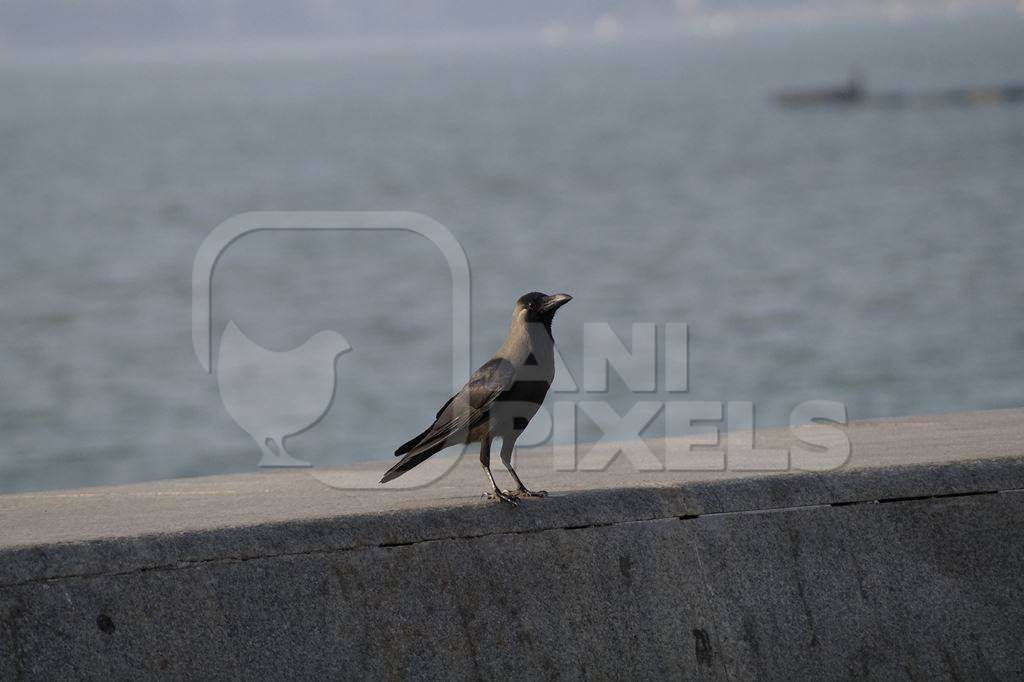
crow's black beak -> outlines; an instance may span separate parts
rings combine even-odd
[[[563,293],[547,296],[541,307],[542,312],[547,313],[552,313],[566,303],[572,300],[572,296]]]

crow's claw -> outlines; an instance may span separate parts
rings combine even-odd
[[[518,501],[514,495],[498,490],[494,490],[485,494],[486,499],[497,501],[502,501],[507,503],[514,507],[518,505]]]
[[[523,488],[518,490],[511,493],[514,497],[533,497],[542,498],[548,495],[547,491],[533,491]]]

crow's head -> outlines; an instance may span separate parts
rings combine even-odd
[[[549,328],[556,311],[563,305],[572,300],[572,296],[563,293],[550,295],[537,292],[531,292],[522,296],[517,300],[515,316],[525,323],[543,323]]]

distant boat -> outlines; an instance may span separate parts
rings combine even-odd
[[[902,108],[907,107],[924,108],[946,106],[972,107],[1011,104],[1024,101],[1024,84],[1011,84],[970,88],[960,88],[918,93],[899,91],[868,93],[863,86],[861,79],[853,76],[844,86],[783,91],[775,96],[776,102],[783,108],[795,108],[837,106],[860,106],[882,108]]]
[[[840,105],[855,105],[863,103],[866,96],[861,79],[855,76],[850,78],[845,85],[837,87],[827,87],[786,91],[779,93],[776,97],[779,104],[785,107],[798,107]]]

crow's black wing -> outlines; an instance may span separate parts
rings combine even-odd
[[[439,440],[447,440],[462,431],[477,425],[487,414],[488,407],[504,392],[510,389],[514,383],[515,375],[512,363],[502,358],[493,358],[478,369],[459,393],[448,400],[437,413],[435,422],[423,432],[401,446],[395,453],[398,456],[423,448],[429,448]]]
[[[401,475],[442,449],[457,442],[488,417],[491,404],[512,387],[515,379],[515,372],[512,363],[504,359],[494,358],[479,368],[460,392],[451,398],[438,412],[435,422],[426,430],[399,448],[395,454],[404,456],[398,463],[386,472],[380,482],[384,483]]]

